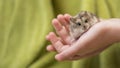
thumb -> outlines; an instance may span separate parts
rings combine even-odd
[[[79,48],[75,46],[72,46],[67,49],[56,55],[55,58],[56,60],[61,61],[66,60],[75,55],[79,52]]]

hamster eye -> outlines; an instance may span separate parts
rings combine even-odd
[[[76,24],[80,26],[82,24],[80,22],[76,22],[78,23]]]
[[[87,19],[83,22],[88,23],[88,20]]]

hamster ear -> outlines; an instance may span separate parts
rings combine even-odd
[[[70,20],[70,21],[75,22],[75,19],[71,17]]]
[[[78,14],[79,18],[85,17],[83,16],[87,15],[87,11],[82,11]]]

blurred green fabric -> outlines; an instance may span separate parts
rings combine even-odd
[[[120,68],[120,44],[118,43],[117,43],[110,47],[100,54],[96,56],[89,58],[82,59],[77,61],[73,61],[59,62],[54,59],[54,57],[55,53],[47,52],[46,49],[46,45],[50,44],[49,43],[45,38],[45,37],[50,31],[54,31],[54,30],[51,24],[51,20],[58,14],[61,14],[68,13],[72,15],[74,15],[79,12],[85,10],[94,13],[101,18],[107,19],[108,18],[120,18],[120,0],[0,0],[0,68]]]

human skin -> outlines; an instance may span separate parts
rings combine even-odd
[[[69,20],[71,16],[69,14],[61,15],[62,14],[58,15],[56,19],[53,19],[52,24],[54,27],[56,31],[56,33],[52,32],[49,33],[46,37],[47,40],[51,42],[51,44],[47,46],[47,50],[49,51],[53,51],[57,52],[56,57],[55,55],[56,60],[60,61],[69,60],[77,60],[83,58],[92,56],[96,55],[100,53],[104,50],[110,46],[110,44],[112,44],[120,41],[120,19],[114,19],[116,18],[112,19],[104,20],[98,23],[93,26],[77,40],[73,42],[72,43],[73,39],[70,37],[69,32],[69,28],[68,30],[69,26],[68,27],[69,23]],[[55,34],[57,33],[58,35]]]

